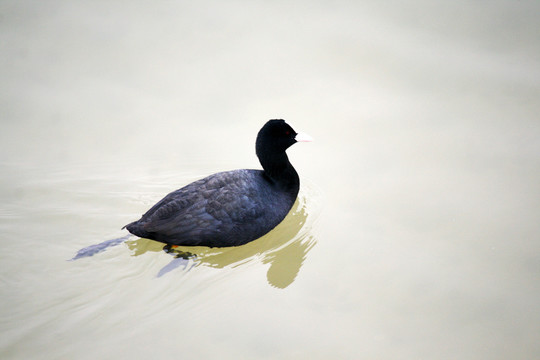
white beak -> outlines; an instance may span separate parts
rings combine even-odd
[[[298,142],[311,142],[315,140],[310,136],[304,133],[299,133],[295,136],[295,140]]]

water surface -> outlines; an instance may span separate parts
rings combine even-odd
[[[413,2],[338,1],[334,2],[165,2],[51,2],[3,1],[0,6],[0,351],[1,359],[191,358],[204,359],[420,359],[531,359],[540,356],[540,244],[540,84],[539,5],[537,1],[451,2],[418,0]],[[301,195],[288,219],[270,234],[245,246],[229,249],[196,248],[165,252],[161,243],[135,237],[92,256],[68,262],[81,248],[126,235],[120,228],[138,217],[165,194],[192,181],[218,171],[259,166],[253,150],[256,132],[270,118],[286,118],[296,130],[310,133],[317,142],[292,146],[288,153],[302,180]],[[197,255],[182,260],[178,252]]]

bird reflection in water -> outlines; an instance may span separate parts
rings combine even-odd
[[[164,251],[174,256],[173,260],[159,271],[157,276],[160,277],[177,268],[188,270],[201,265],[216,268],[236,267],[253,262],[259,261],[270,266],[267,272],[267,279],[269,284],[277,288],[286,288],[295,280],[308,253],[316,243],[316,239],[310,232],[313,221],[307,213],[304,199],[299,196],[286,218],[273,230],[259,239],[237,247],[216,248],[177,246],[165,245],[159,242],[142,238],[126,241],[127,246],[133,251],[133,256],[139,256],[145,253]]]

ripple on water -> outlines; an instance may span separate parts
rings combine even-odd
[[[144,263],[149,260],[148,255],[152,258],[153,265],[160,266],[153,274],[158,277],[169,276],[183,277],[190,272],[195,273],[202,268],[221,269],[221,273],[206,279],[210,281],[216,281],[236,271],[242,271],[255,265],[269,265],[267,273],[267,282],[275,288],[286,288],[295,280],[309,252],[316,243],[316,239],[313,228],[321,209],[321,194],[319,189],[309,181],[303,181],[302,187],[297,200],[286,218],[271,232],[256,240],[241,246],[222,248],[194,247],[180,246],[171,247],[159,242],[147,239],[139,238],[127,240],[125,244],[130,251],[132,257],[145,258]],[[75,256],[73,260],[89,257],[105,251],[110,247],[122,243],[123,238],[109,240],[81,249]],[[110,252],[105,258],[110,258]],[[148,269],[149,263],[144,267]]]

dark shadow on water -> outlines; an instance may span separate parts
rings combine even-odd
[[[104,251],[109,248],[120,244],[124,242],[128,239],[134,235],[129,234],[124,236],[102,242],[101,243],[88,246],[79,250],[76,254],[70,261],[78,260],[79,259],[92,256],[96,254]]]
[[[304,201],[301,199],[296,201],[289,215],[271,232],[256,240],[238,247],[220,248],[172,246],[151,240],[142,238],[126,241],[127,246],[133,251],[133,256],[139,256],[148,252],[156,252],[165,251],[174,256],[174,260],[159,271],[158,277],[162,276],[171,271],[180,267],[187,271],[201,265],[218,269],[229,267],[233,268],[259,261],[264,264],[270,264],[267,274],[268,283],[277,288],[286,288],[295,280],[308,253],[316,243],[316,239],[308,232],[311,228]]]

